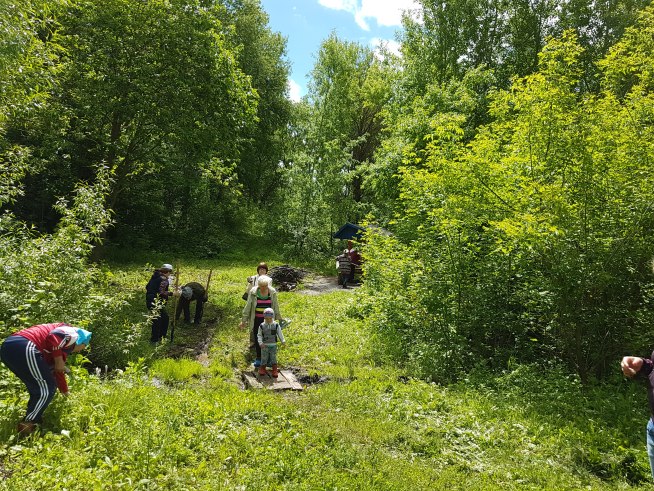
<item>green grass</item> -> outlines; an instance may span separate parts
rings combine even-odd
[[[248,334],[238,329],[244,280],[257,260],[238,264],[227,261],[186,262],[183,281],[199,280],[213,266],[212,290],[205,318],[216,318],[209,330],[212,337],[207,364],[185,357],[173,360],[163,357],[172,346],[150,347],[145,333],[137,351],[146,354],[120,374],[102,379],[76,368],[71,380],[72,396],[65,400],[59,395],[47,411],[43,435],[18,442],[12,432],[25,404],[26,395],[18,380],[2,368],[0,381],[0,490],[69,489],[209,490],[262,489],[302,490],[545,489],[651,489],[644,437],[647,410],[644,387],[619,380],[609,386],[584,387],[555,368],[546,372],[534,367],[516,367],[500,377],[477,371],[456,385],[443,386],[407,378],[399,366],[375,366],[371,360],[371,333],[365,332],[360,321],[346,316],[346,310],[356,309],[357,295],[343,290],[317,296],[294,293],[280,293],[281,314],[294,320],[286,333],[287,346],[278,353],[279,362],[325,378],[327,382],[307,387],[303,392],[282,394],[242,389],[239,374],[248,365]],[[113,268],[117,288],[134,290],[135,298],[128,315],[143,315],[140,303],[147,270],[139,265],[122,264]],[[193,328],[179,326],[179,344],[193,339]]]
[[[187,358],[175,359],[166,358],[154,361],[150,370],[150,374],[161,379],[166,382],[177,382],[188,381],[194,378],[199,378],[206,370],[202,364],[196,361]]]

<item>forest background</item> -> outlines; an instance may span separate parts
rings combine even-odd
[[[618,359],[625,354],[647,354],[652,343],[654,192],[654,8],[645,1],[568,2],[560,1],[421,1],[421,16],[404,18],[400,57],[329,36],[318,51],[307,98],[296,104],[287,99],[288,64],[284,38],[271,30],[257,0],[47,1],[21,0],[0,5],[0,334],[56,318],[92,328],[105,349],[93,350],[93,364],[123,368],[131,362],[120,343],[136,335],[136,324],[117,320],[130,292],[112,291],[108,265],[141,251],[210,260],[229,257],[239,250],[268,250],[293,263],[327,271],[339,247],[331,235],[346,221],[369,226],[361,246],[365,260],[365,286],[351,315],[373,332],[373,362],[398,364],[413,378],[445,384],[458,382],[477,369],[496,374],[515,366],[557,367],[586,385],[615,378]]]

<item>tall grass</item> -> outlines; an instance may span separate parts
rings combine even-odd
[[[500,377],[477,370],[456,385],[444,386],[411,379],[396,366],[371,364],[372,339],[360,322],[345,313],[357,309],[357,293],[341,290],[318,296],[290,293],[280,293],[281,314],[295,320],[286,332],[287,346],[278,353],[280,365],[323,377],[326,382],[307,387],[301,393],[275,393],[242,389],[239,373],[247,368],[247,333],[236,328],[243,305],[239,295],[254,262],[242,264],[190,262],[184,271],[191,277],[213,267],[216,281],[210,300],[210,315],[220,315],[213,329],[208,368],[191,359],[153,361],[165,347],[111,377],[97,377],[77,368],[71,381],[72,395],[67,400],[58,396],[47,411],[42,435],[18,441],[12,432],[27,397],[14,376],[0,369],[0,489],[15,490],[67,489],[72,490],[134,489],[139,490],[281,489],[294,490],[553,489],[651,489],[644,439],[647,405],[643,387],[617,379],[613,385],[587,387],[554,366],[547,373],[530,366],[513,367]],[[141,284],[144,271],[138,266],[123,265],[112,268],[120,288],[135,288]]]

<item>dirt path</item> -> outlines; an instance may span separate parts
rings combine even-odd
[[[344,290],[338,283],[337,277],[325,276],[320,276],[316,275],[308,278],[303,282],[303,288],[296,291],[300,294],[313,295],[318,295],[330,292],[335,290],[346,291],[352,291],[358,287],[357,285]]]
[[[187,357],[194,358],[207,366],[209,362],[208,352],[215,328],[218,328],[225,314],[219,310],[212,316],[205,317],[200,326],[188,324],[178,321],[175,331],[175,342],[169,346],[167,354],[173,358]],[[337,277],[331,276],[311,275],[301,282],[302,288],[295,291],[294,293],[314,296],[336,291],[351,292],[358,288],[358,285],[344,289],[339,285]]]

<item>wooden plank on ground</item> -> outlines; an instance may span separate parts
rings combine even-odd
[[[263,386],[257,379],[254,373],[252,372],[243,372],[242,375],[245,383],[248,388],[263,388]]]
[[[287,383],[291,386],[291,390],[303,390],[303,386],[297,380],[293,373],[289,371],[285,370],[281,370],[280,372],[280,376],[284,376],[285,379]]]
[[[287,370],[280,370],[278,378],[274,378],[270,375],[271,371],[269,369],[267,375],[259,375],[257,371],[243,372],[243,376],[246,386],[253,388],[265,388],[276,391],[283,390],[303,390],[303,386],[299,383],[292,372]]]

